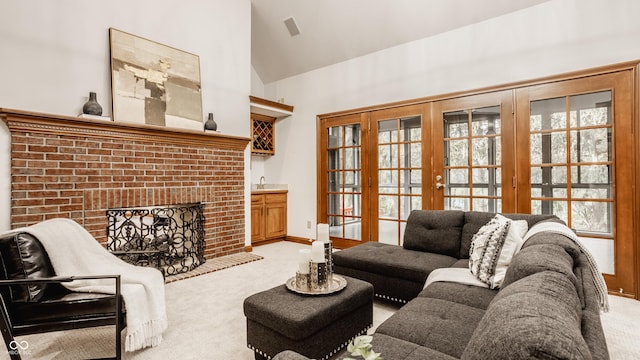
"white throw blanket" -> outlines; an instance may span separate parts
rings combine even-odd
[[[432,271],[429,275],[425,283],[424,288],[435,282],[452,282],[469,285],[486,288],[489,288],[489,285],[479,280],[476,276],[472,274],[469,268],[439,268]]]
[[[532,236],[541,232],[550,232],[562,235],[574,241],[574,242],[580,249],[587,259],[588,265],[593,277],[601,312],[609,312],[608,295],[608,290],[604,279],[595,260],[590,252],[582,243],[574,232],[562,223],[545,221],[535,224],[526,234],[524,239],[525,243]]]
[[[73,220],[59,218],[49,220],[27,227],[12,230],[11,232],[28,232],[39,240],[47,252],[56,275],[61,276],[100,275],[121,275],[121,293],[125,303],[127,328],[125,343],[125,351],[132,351],[161,344],[162,334],[168,327],[165,304],[164,280],[161,272],[156,269],[136,266],[126,263],[109,252],[97,242],[89,232]],[[69,289],[78,292],[115,293],[115,285],[112,279],[102,280],[79,280],[62,284]]]

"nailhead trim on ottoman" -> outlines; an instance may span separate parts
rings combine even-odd
[[[247,319],[247,346],[255,352],[257,359],[270,359],[280,352],[286,350],[292,350],[311,358],[326,359],[336,354],[354,338],[365,333],[372,326],[373,312],[373,285],[354,278],[343,276],[347,281],[347,287],[338,293],[323,295],[303,295],[292,292],[283,285],[249,296],[244,302],[244,312]]]

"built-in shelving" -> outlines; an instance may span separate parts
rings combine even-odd
[[[250,96],[250,100],[252,137],[252,153],[256,155],[271,155],[275,154],[275,121],[289,116],[293,114],[293,106],[273,101]]]

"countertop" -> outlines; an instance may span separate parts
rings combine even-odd
[[[251,191],[252,194],[276,193],[286,193],[288,192],[288,188],[286,184],[264,184],[262,185],[252,184]]]

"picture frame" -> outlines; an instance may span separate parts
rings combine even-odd
[[[203,130],[203,118],[199,56],[110,27],[109,31],[111,63],[112,110],[113,120],[134,123],[197,130]]]

